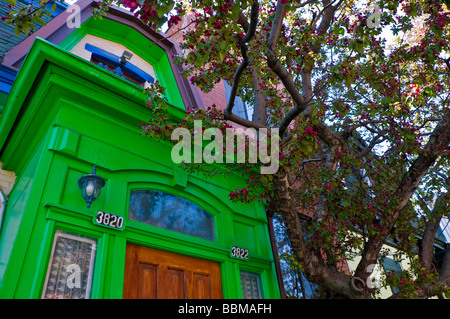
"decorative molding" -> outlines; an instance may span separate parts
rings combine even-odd
[[[174,164],[173,169],[174,172],[173,173],[174,175],[171,181],[171,186],[176,186],[174,185],[185,188],[187,185],[189,175],[185,170],[178,165]]]
[[[48,148],[50,150],[58,151],[64,153],[68,155],[75,156],[77,155],[77,151],[80,138],[79,134],[69,130],[69,129],[57,126],[56,125],[53,129],[51,142]]]

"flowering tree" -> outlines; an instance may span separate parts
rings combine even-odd
[[[144,22],[155,28],[177,25],[184,15],[189,23],[177,32],[183,32],[185,56],[177,58],[191,82],[206,92],[222,79],[231,83],[231,95],[225,111],[221,112],[213,106],[205,110],[190,110],[182,123],[171,124],[165,113],[164,99],[153,91],[149,104],[158,116],[142,126],[144,133],[167,139],[174,127],[189,126],[193,119],[202,119],[206,125],[226,129],[232,121],[245,127],[262,128],[278,128],[282,139],[277,174],[259,176],[252,165],[234,165],[233,169],[248,170],[248,185],[231,193],[229,199],[242,201],[263,200],[268,203],[269,213],[281,217],[291,249],[287,260],[300,269],[306,278],[331,295],[352,298],[372,298],[376,289],[369,282],[373,267],[383,256],[383,244],[390,239],[394,239],[412,266],[407,272],[387,276],[384,283],[398,288],[392,298],[426,298],[448,292],[450,280],[450,246],[440,264],[433,257],[435,236],[441,217],[449,214],[450,162],[450,22],[449,1],[407,0],[380,1],[362,0],[246,0],[242,1],[222,0],[118,0],[116,4],[127,7]],[[38,22],[39,9],[9,13],[5,20],[26,29],[28,25],[22,20]],[[236,95],[253,105],[253,119],[244,119],[232,113]],[[355,251],[360,256],[356,270],[351,273],[342,266]],[[112,0],[99,2],[98,12],[106,11]],[[202,170],[205,165],[196,165],[193,169]],[[304,222],[301,218],[302,214],[310,217]]]

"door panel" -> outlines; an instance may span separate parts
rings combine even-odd
[[[128,299],[217,299],[222,298],[222,289],[219,263],[210,261],[163,251],[151,248],[131,244],[127,244],[125,267],[123,298]]]
[[[207,274],[203,274],[195,273],[193,276],[193,290],[194,298],[197,299],[211,299],[212,297],[210,293],[211,289],[210,276]]]
[[[139,285],[139,295],[146,299],[155,299],[157,296],[157,274],[158,266],[156,265],[149,264],[143,263],[139,263],[139,278],[138,282],[147,283],[144,285]]]
[[[185,271],[181,269],[173,269],[169,267],[167,269],[165,282],[161,284],[164,286],[163,297],[167,299],[182,299],[187,298],[186,293],[186,289],[185,284],[186,280]],[[165,297],[164,295],[165,292]]]

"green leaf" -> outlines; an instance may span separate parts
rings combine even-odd
[[[21,30],[20,26],[16,25],[18,26],[16,26],[14,31],[16,36],[19,36],[22,30]]]
[[[38,23],[44,26],[46,25],[46,22],[38,16],[36,15],[37,16],[33,16],[33,18],[31,20],[32,23]],[[33,26],[32,24],[30,27]]]
[[[231,18],[234,20],[238,18],[240,10],[240,7],[239,2],[238,2],[234,4],[231,9],[232,15],[231,13]]]
[[[195,66],[199,66],[203,64],[202,59],[202,57],[199,52],[196,52],[195,55],[194,64]]]
[[[344,35],[345,33],[345,32],[344,28],[340,27],[334,30],[335,35]]]
[[[168,20],[166,16],[162,17],[157,23],[157,26],[160,27],[165,24]]]
[[[345,79],[345,84],[347,88],[350,88],[353,83],[354,85],[354,80],[353,76],[347,76]]]
[[[157,8],[157,13],[159,18],[163,18],[162,17],[173,9],[173,1],[170,2],[172,3],[166,4],[168,5],[162,6],[162,5]]]
[[[218,51],[218,57],[217,55],[218,61],[220,64],[224,59],[225,55],[224,53],[220,51],[219,53]]]
[[[359,40],[356,40],[354,44],[355,44],[355,51],[359,52],[363,52],[364,50],[364,43],[363,41],[358,39]]]
[[[6,0],[6,2],[14,6],[16,6],[17,2],[16,4],[16,0]]]
[[[389,104],[391,101],[391,99],[387,97],[383,97],[381,101],[382,104]]]
[[[37,17],[36,22],[42,25],[43,26],[47,25],[46,24],[46,23],[43,19],[39,18],[38,19]]]
[[[54,12],[56,10],[57,6],[56,2],[54,2],[51,8],[51,11]]]

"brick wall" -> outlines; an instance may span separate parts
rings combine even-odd
[[[208,107],[214,104],[221,110],[225,110],[227,103],[223,81],[220,81],[210,92],[206,93],[198,89],[199,93],[205,107]],[[192,16],[186,14],[178,24],[173,26],[167,30],[166,35],[175,41],[181,44],[183,41],[183,32],[193,28],[194,24],[189,25],[190,21],[191,23]]]
[[[225,92],[225,89],[223,81],[220,81],[211,91],[207,93],[200,91],[200,96],[205,106],[205,107],[212,106],[214,103],[221,110],[225,109],[227,104]]]

